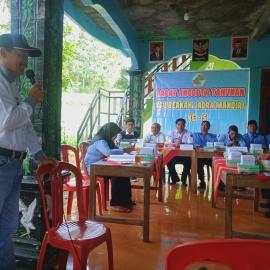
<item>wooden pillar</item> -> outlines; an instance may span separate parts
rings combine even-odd
[[[140,70],[131,70],[127,73],[129,73],[130,79],[130,91],[129,112],[129,116],[135,120],[135,127],[137,131],[141,134],[142,128],[143,123],[142,122],[143,108],[144,96],[142,84],[142,71]]]

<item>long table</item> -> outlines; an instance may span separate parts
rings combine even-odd
[[[239,237],[240,238],[251,238],[266,239],[270,239],[270,235],[267,235],[259,233],[252,233],[248,232],[234,231],[232,228],[232,199],[235,197],[233,187],[248,187],[258,189],[264,188],[265,189],[270,189],[270,181],[262,182],[256,178],[256,174],[237,173],[233,173],[224,171],[222,175],[222,179],[226,180],[226,190],[225,195],[226,193],[225,212],[225,238]],[[254,205],[259,205],[255,200]],[[255,196],[255,199],[259,197]]]
[[[152,174],[153,168],[153,164],[149,164],[137,166],[134,164],[124,164],[126,165],[118,164],[112,164],[107,161],[99,161],[92,164],[91,167],[91,177],[90,194],[90,198],[89,215],[92,220],[99,220],[97,221],[125,224],[138,225],[143,227],[143,238],[144,242],[149,242],[149,226],[150,204],[150,179]],[[126,177],[130,177],[132,176],[144,179],[144,199],[143,216],[141,219],[127,218],[117,218],[109,216],[98,216],[96,213],[96,176],[103,176]]]

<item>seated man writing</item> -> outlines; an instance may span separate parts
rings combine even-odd
[[[228,133],[223,135],[219,136],[218,140],[219,142],[223,142],[225,146],[246,146],[245,140],[244,139],[242,135],[238,133],[238,127],[234,125],[230,125],[228,129]]]

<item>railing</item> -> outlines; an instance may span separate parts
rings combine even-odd
[[[127,90],[124,95],[122,99],[119,113],[116,119],[116,124],[122,128],[123,128],[125,123],[124,123],[127,116],[128,116],[129,111],[129,90]]]
[[[125,94],[124,92],[120,91],[108,91],[103,89],[99,89],[93,99],[87,111],[79,128],[77,132],[77,144],[83,140],[92,139],[93,135],[97,132],[100,127],[101,126],[108,122],[115,122],[117,117],[119,113],[119,108],[121,108],[121,103]]]
[[[144,98],[148,98],[146,97],[151,94],[153,90],[154,75],[156,72],[160,72],[175,71],[186,70],[189,68],[189,64],[191,59],[191,55],[186,55],[184,54],[174,58],[168,62],[157,65],[156,67],[145,75],[144,96]]]
[[[128,114],[129,102],[129,92],[113,91],[108,91],[103,89],[99,89],[91,103],[77,132],[77,144],[82,140],[88,139],[92,139],[93,135],[96,133],[100,126],[108,122],[116,122],[122,128],[124,124],[124,120]],[[154,73],[162,71],[170,71],[187,70],[191,59],[191,55],[181,55],[178,57],[174,57],[171,61],[157,65],[155,68],[145,75],[144,98],[144,104],[146,104],[146,98],[150,98],[153,88]]]

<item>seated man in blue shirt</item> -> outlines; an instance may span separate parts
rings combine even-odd
[[[205,147],[207,144],[207,142],[216,142],[217,138],[216,134],[213,134],[208,132],[210,128],[210,122],[208,121],[202,121],[201,126],[201,132],[195,133],[193,133],[193,142],[195,146],[199,146],[201,148]],[[197,171],[200,182],[198,189],[205,189],[206,185],[204,179],[204,168],[203,170],[204,165],[211,166],[212,166],[212,159],[207,158],[203,159],[198,159],[197,167]]]
[[[219,142],[223,142],[225,146],[246,146],[245,140],[244,139],[242,135],[238,133],[238,127],[234,125],[230,125],[232,126],[229,126],[228,133],[226,134],[221,135],[218,139]]]
[[[191,161],[190,157],[186,157],[176,156],[173,159],[168,162],[167,166],[169,170],[169,173],[172,179],[172,180],[171,184],[175,184],[180,181],[179,177],[176,171],[175,166],[177,164],[183,164],[183,173],[182,171],[181,181],[184,186],[187,186],[186,181],[187,177],[190,172],[191,166]],[[183,143],[188,143],[188,138],[192,136],[192,133],[185,129],[185,123],[186,123],[185,119],[181,118],[180,118],[176,120],[176,130],[172,131],[170,135],[170,140],[171,138],[172,143],[176,143],[176,147],[180,147],[178,146]]]
[[[251,144],[262,144],[262,147],[265,148],[265,140],[264,136],[257,133],[257,122],[254,120],[250,120],[249,122],[248,120],[248,125],[247,130],[248,128],[248,133],[244,134],[243,137],[246,143],[246,145],[249,149],[250,145]]]

